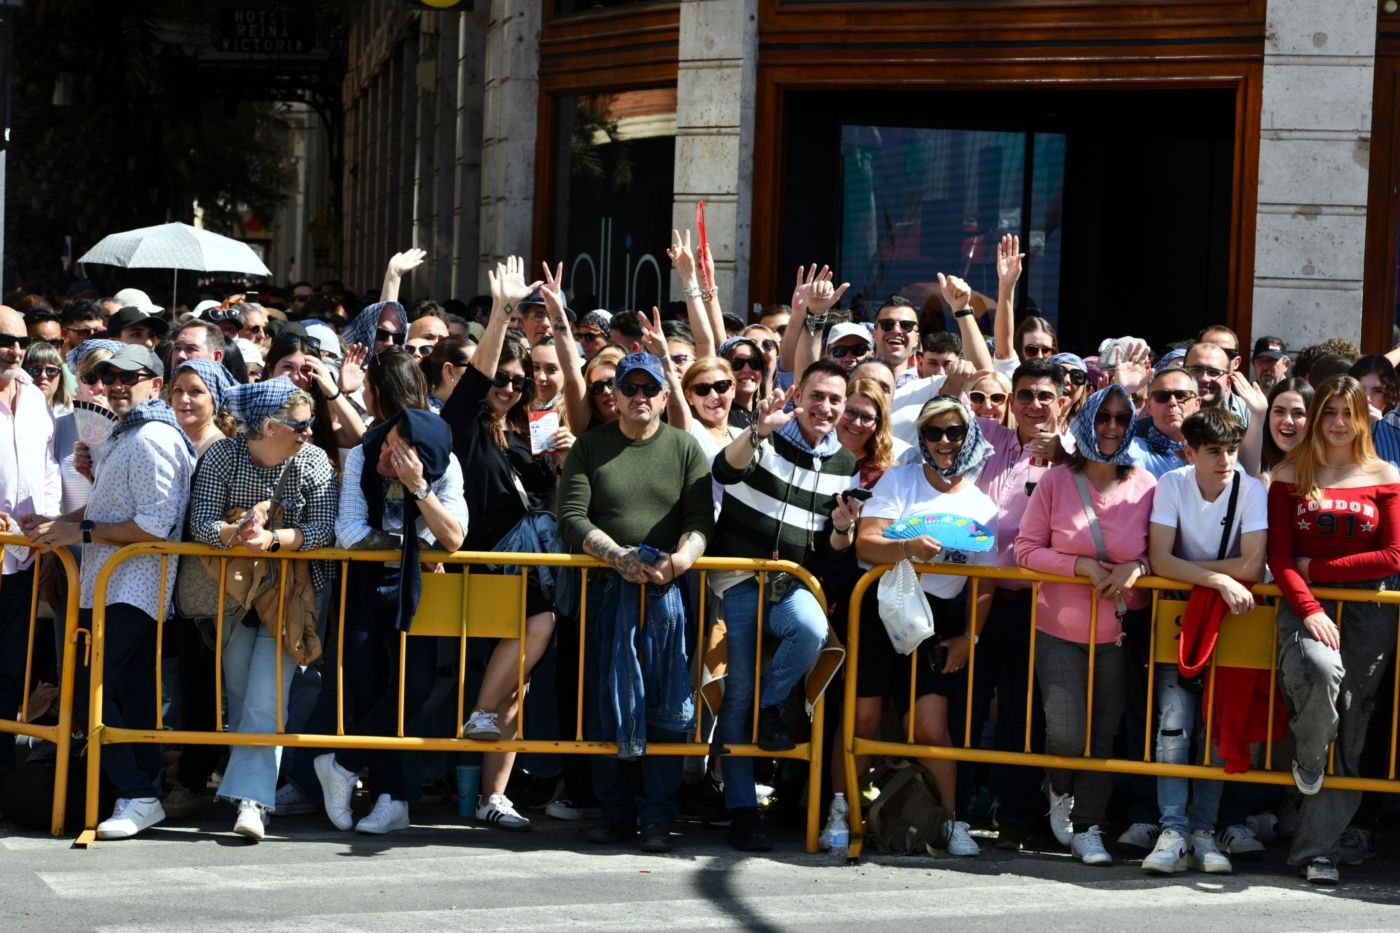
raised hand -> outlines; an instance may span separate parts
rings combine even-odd
[[[651,320],[643,313],[639,314],[643,334],[642,343],[645,350],[662,361],[664,368],[669,359],[669,354],[666,336],[662,327],[659,309],[653,305]]]
[[[387,270],[389,274],[397,276],[401,278],[423,263],[427,255],[425,250],[417,248],[411,248],[402,252],[394,254],[389,260]]]
[[[1261,418],[1265,416],[1268,407],[1267,396],[1257,384],[1251,383],[1241,371],[1236,370],[1229,374],[1229,380],[1232,393],[1241,399],[1249,410],[1253,418]]]
[[[533,290],[544,283],[537,281],[528,284],[524,277],[525,262],[518,256],[509,256],[504,263],[498,263],[494,274],[488,269],[488,277],[493,301],[511,308],[527,298]]]
[[[671,246],[667,249],[666,253],[683,285],[687,287],[695,284],[697,276],[697,269],[695,257],[692,251],[690,231],[688,227],[683,235],[680,231],[673,229],[673,237]]]
[[[768,397],[761,400],[758,405],[758,413],[752,427],[759,437],[767,437],[794,419],[802,410],[800,406],[785,411],[785,406],[795,396],[797,387],[793,386],[785,392],[776,388]]]
[[[363,385],[365,377],[365,362],[369,355],[369,348],[357,343],[349,348],[342,359],[338,377],[339,390],[345,394],[353,394]]]
[[[1026,255],[1020,252],[1019,235],[1005,234],[998,243],[997,256],[997,269],[998,283],[1001,288],[1009,290],[1015,286],[1022,272],[1022,262]]]
[[[558,330],[562,330],[559,322],[567,323],[566,303],[562,287],[562,262],[559,262],[552,274],[547,262],[543,264],[544,280],[541,290],[553,326]]]
[[[841,298],[849,287],[849,283],[843,283],[838,287],[832,284],[832,274],[828,268],[824,266],[815,280],[803,286],[804,302],[810,313],[824,316]]]
[[[972,291],[968,283],[959,277],[937,273],[937,281],[944,300],[953,311],[963,310],[970,306]]]

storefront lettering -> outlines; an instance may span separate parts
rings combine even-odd
[[[665,294],[661,267],[653,254],[644,253],[634,261],[631,251],[632,239],[630,234],[624,235],[621,275],[622,296],[620,302],[613,302],[614,275],[617,271],[613,237],[613,217],[605,217],[600,220],[600,230],[597,257],[587,251],[578,253],[570,264],[568,287],[570,294],[595,294],[601,308],[637,309],[643,282],[655,281],[655,292],[647,291],[648,297],[655,294],[655,303],[660,304]],[[590,281],[584,280],[591,287],[585,287],[579,278],[580,266],[586,266]]]

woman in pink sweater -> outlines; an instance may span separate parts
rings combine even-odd
[[[1056,575],[1086,577],[1092,585],[1043,583],[1038,596],[1035,662],[1046,720],[1046,752],[1077,757],[1085,751],[1086,699],[1090,644],[1095,652],[1095,680],[1090,755],[1109,757],[1125,705],[1128,673],[1123,629],[1147,629],[1126,616],[1150,612],[1148,595],[1130,589],[1147,568],[1148,532],[1155,480],[1149,472],[1132,467],[1127,448],[1136,415],[1131,400],[1121,386],[1113,385],[1092,395],[1070,426],[1077,449],[1069,463],[1049,469],[1036,487],[1022,521],[1015,546],[1018,564],[1028,569]],[[1088,865],[1107,865],[1112,861],[1102,842],[1099,826],[1105,819],[1112,778],[1108,773],[1051,770],[1047,787],[1055,836]],[[1091,609],[1097,600],[1096,627],[1091,626]]]

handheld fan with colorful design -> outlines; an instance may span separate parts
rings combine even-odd
[[[943,547],[966,552],[979,553],[991,551],[995,544],[995,537],[989,529],[972,519],[954,514],[930,513],[905,517],[885,529],[882,536],[892,539],[911,539],[923,535],[927,535],[937,540]]]
[[[108,408],[97,403],[76,399],[72,404],[79,440],[90,448],[100,446],[106,442],[118,424],[118,416]]]

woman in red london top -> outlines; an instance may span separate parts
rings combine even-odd
[[[1292,768],[1296,785],[1306,797],[1288,860],[1312,883],[1336,884],[1340,837],[1359,804],[1361,792],[1332,790],[1320,794],[1328,761],[1328,746],[1336,740],[1335,775],[1357,775],[1371,709],[1396,639],[1396,607],[1363,602],[1347,602],[1341,618],[1345,639],[1334,615],[1336,603],[1321,604],[1310,592],[1309,584],[1375,590],[1400,570],[1400,471],[1376,456],[1370,436],[1366,393],[1356,379],[1342,374],[1322,382],[1309,409],[1305,435],[1275,472],[1269,495],[1269,566],[1286,598],[1278,613],[1280,679],[1296,711],[1290,723],[1297,749]]]

